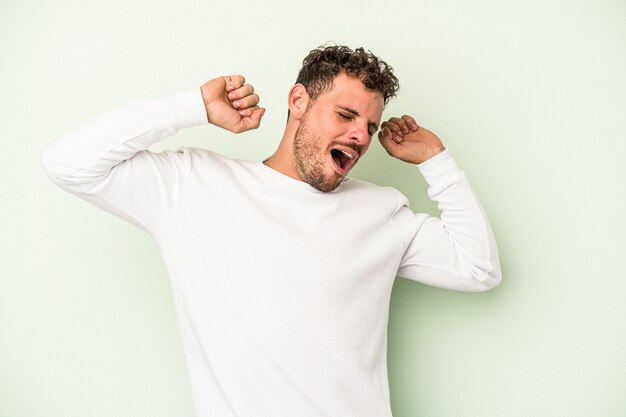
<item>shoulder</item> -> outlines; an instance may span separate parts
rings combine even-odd
[[[223,155],[217,152],[203,148],[195,147],[179,147],[175,152],[183,154],[193,166],[194,169],[198,169],[209,168],[213,169],[217,168],[224,169],[235,169],[246,164],[247,161],[238,160]]]
[[[394,187],[388,186],[383,186],[362,180],[353,178],[347,178],[341,186],[341,192],[351,195],[351,198],[355,198],[360,201],[365,200],[370,204],[379,205],[383,205],[386,209],[394,211],[398,210],[402,206],[408,206],[408,200],[406,196]]]
[[[215,183],[224,188],[225,184],[238,184],[242,185],[254,180],[256,173],[255,168],[256,164],[251,161],[232,158],[204,148],[194,147],[183,147],[175,151],[184,153],[188,162],[191,177],[198,179],[203,183]]]
[[[204,148],[194,147],[181,147],[176,150],[176,152],[182,152],[186,154],[191,158],[196,160],[217,161],[223,162],[229,159],[225,156],[213,151]]]

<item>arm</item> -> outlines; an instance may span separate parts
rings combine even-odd
[[[438,137],[428,130],[418,126],[408,115],[401,118],[393,118],[384,123],[379,138],[389,154],[400,159],[417,165],[429,185],[428,196],[437,202],[442,216],[437,218],[422,214],[414,214],[408,207],[405,200],[393,219],[404,239],[406,251],[400,264],[399,275],[430,285],[456,290],[471,291],[487,291],[502,282],[496,241],[483,209],[464,175]]]
[[[118,109],[104,113],[58,139],[47,148],[42,157],[42,164],[50,179],[64,189],[135,224],[154,236],[176,212],[180,204],[191,169],[190,157],[187,149],[157,153],[146,150],[153,143],[160,141],[184,128],[211,123],[237,133],[258,127],[264,110],[258,107],[258,97],[241,76],[215,78],[201,87],[149,101],[134,101]]]

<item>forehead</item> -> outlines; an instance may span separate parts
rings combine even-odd
[[[332,105],[339,105],[355,109],[362,115],[379,124],[384,108],[384,102],[383,95],[377,91],[369,90],[359,79],[349,76],[342,72],[334,78],[331,88],[318,96],[317,100],[327,102]]]

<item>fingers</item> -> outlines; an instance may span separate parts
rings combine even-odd
[[[242,76],[232,76],[224,78],[229,79],[226,86],[227,96],[233,107],[238,110],[246,110],[255,107],[259,102],[259,98],[258,94],[254,93],[254,89],[252,85],[248,84],[244,84],[246,79]],[[251,111],[246,113],[246,115],[251,114],[254,109]]]
[[[394,132],[401,132],[401,136],[409,133],[412,131],[417,131],[419,128],[413,117],[404,114],[401,118],[395,117],[390,118],[387,123],[395,125],[398,129],[394,130]]]
[[[391,139],[397,143],[401,143],[404,137],[404,133],[402,129],[394,119],[398,118],[392,118],[388,121],[386,121],[381,124],[381,134],[383,135],[383,139]]]
[[[239,99],[250,95],[254,92],[254,89],[252,85],[248,84],[244,84],[242,85],[229,91],[228,94],[228,98],[231,100]],[[227,90],[228,92],[228,87]]]
[[[265,113],[265,109],[263,108],[257,108],[248,119],[250,120],[250,124],[251,128],[258,128],[260,124],[261,119]]]
[[[402,139],[397,140],[392,132],[387,126],[383,126],[378,136],[379,140],[385,149],[387,149],[390,144],[397,143],[401,143]]]
[[[229,76],[225,76],[223,77],[225,82],[226,82],[226,90],[229,92],[239,88],[245,83],[245,78],[241,75],[231,75]]]
[[[258,105],[255,105],[255,106],[240,110],[238,110],[238,113],[243,117],[250,117],[256,110],[260,108]]]
[[[419,128],[413,117],[404,114],[401,118],[397,117],[393,117],[381,124],[381,131],[379,134],[379,139],[392,139],[397,143],[402,143],[405,135],[412,132],[416,132]],[[387,134],[383,133],[385,129],[389,132]],[[386,138],[386,135],[390,135],[390,137]]]
[[[233,108],[237,110],[241,118],[238,124],[233,130],[239,133],[249,130],[259,128],[261,119],[265,113],[265,109],[258,106],[260,100],[259,96],[254,91],[254,87],[249,84],[245,84],[245,78],[240,75],[232,75],[224,77],[226,84],[226,90],[227,96]]]
[[[259,102],[259,96],[255,93],[242,97],[241,99],[231,100],[231,103],[234,108],[238,110],[244,110],[256,106]]]
[[[386,126],[381,128],[378,137],[381,144],[386,151],[389,155],[393,155],[393,150],[394,146],[396,146],[398,142],[396,142],[390,129]]]
[[[242,117],[240,124],[237,130],[238,133],[258,128],[260,124],[261,119],[265,113],[265,109],[255,106],[254,112],[253,110],[250,115]],[[251,109],[247,109],[246,112],[251,111]]]
[[[394,124],[398,126],[398,127],[402,133],[402,137],[404,134],[408,134],[410,130],[405,120],[401,118],[395,117],[389,118],[389,122]]]
[[[414,118],[408,115],[404,115],[403,114],[402,119],[411,130],[415,132],[416,131],[419,129],[419,125],[416,122]]]
[[[385,124],[387,122],[383,122],[383,123],[381,126],[381,128],[378,134],[378,138],[380,141],[387,140],[391,139],[390,134],[391,136],[391,132],[389,129]]]

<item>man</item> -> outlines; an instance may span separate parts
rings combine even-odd
[[[265,110],[259,106],[259,97],[242,76],[218,77],[197,88],[145,102],[134,102],[99,116],[58,140],[44,153],[43,164],[50,178],[63,188],[141,227],[157,240],[171,279],[197,417],[391,417],[386,361],[386,342],[389,300],[396,275],[443,288],[484,292],[501,282],[496,245],[489,224],[469,184],[438,137],[406,115],[380,123],[384,106],[399,86],[388,64],[360,48],[334,46],[312,50],[288,96],[289,118],[278,150],[263,162],[233,160],[204,149],[189,148],[153,153],[146,148],[185,128],[209,123],[237,133],[258,127]],[[345,177],[363,155],[380,126],[379,140],[391,156],[416,165],[429,184],[429,196],[440,204],[441,219],[413,213],[401,192]]]

